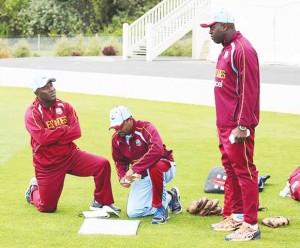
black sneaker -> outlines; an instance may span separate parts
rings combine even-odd
[[[163,207],[158,208],[154,215],[154,216],[151,223],[154,224],[165,224],[168,219],[169,219],[168,210],[169,209],[167,209],[162,206]]]
[[[28,203],[32,203],[31,202],[30,198],[32,190],[33,187],[37,187],[37,179],[35,178],[31,178],[29,185],[25,193],[25,198]]]
[[[180,202],[180,192],[178,188],[176,187],[172,187],[170,191],[166,191],[172,196],[172,198],[168,205],[172,213],[177,214],[181,213],[182,211],[182,206]]]
[[[90,206],[90,210],[98,210],[103,208],[103,206],[107,205],[105,204],[98,203],[94,198]],[[112,204],[108,205],[106,206],[108,206],[115,211],[119,213],[120,211],[121,213],[121,209],[119,207],[115,206]]]

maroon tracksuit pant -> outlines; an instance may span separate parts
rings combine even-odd
[[[41,165],[35,164],[35,172],[38,184],[38,187],[35,187],[31,195],[31,201],[37,208],[40,212],[54,212],[57,208],[58,201],[62,191],[66,174],[68,174],[83,177],[93,176],[95,185],[94,197],[97,202],[108,205],[114,203],[110,179],[111,177],[111,170],[109,161],[106,158],[88,153],[77,149],[76,152],[70,156],[66,158],[64,162],[56,165],[44,167]]]
[[[254,148],[254,142],[255,130],[250,128],[250,136],[242,143],[237,143],[231,144],[228,138],[230,135],[233,128],[218,128],[219,142],[219,148],[222,155],[221,159],[226,173],[225,189],[224,206],[223,215],[228,216],[234,213],[240,213],[244,214],[244,221],[252,225],[256,224],[258,220],[259,191],[258,190],[258,173],[256,167],[253,162]]]
[[[149,169],[149,173],[151,178],[152,186],[152,193],[153,197],[152,202],[152,206],[156,208],[160,208],[162,205],[163,190],[164,182],[164,172],[167,172],[170,168],[171,166],[170,161],[163,159],[165,160],[160,160],[153,166]]]

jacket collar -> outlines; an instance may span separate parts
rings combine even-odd
[[[39,97],[36,97],[35,102],[37,105],[40,105],[44,108],[53,108],[55,105],[56,107],[57,99],[54,100],[51,106],[48,106],[42,103],[38,98]]]
[[[226,46],[238,38],[241,34],[238,30],[235,34],[230,37],[230,39],[226,40],[224,40],[223,44],[224,48]]]

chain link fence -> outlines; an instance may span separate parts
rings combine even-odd
[[[27,37],[0,38],[0,58],[11,57],[24,57],[31,56],[35,57],[64,56],[92,56],[113,55],[111,54],[105,54],[104,48],[108,48],[111,46],[117,51],[116,55],[121,56],[123,48],[122,43],[122,36],[100,36],[96,35],[92,36],[80,36],[80,35],[72,37],[61,36],[53,37],[45,37],[38,35],[37,36]],[[192,39],[191,34],[187,34],[162,53],[161,56],[184,56],[188,57],[192,56]],[[23,54],[24,42],[19,50],[22,52],[16,53],[16,47],[20,42],[25,40],[26,46],[30,51],[30,55],[26,54],[26,55]],[[1,44],[8,44],[7,53],[3,53],[3,45],[1,48]],[[64,40],[64,44],[60,44],[62,40]],[[74,49],[70,52],[68,49]]]
[[[11,50],[20,40],[25,40],[29,45],[31,53],[36,56],[55,56],[55,48],[57,44],[62,38],[67,39],[68,42],[72,43],[76,42],[76,39],[82,39],[84,44],[88,44],[92,39],[100,44],[106,45],[110,44],[118,44],[121,48],[122,44],[122,36],[85,36],[67,37],[63,36],[51,37],[43,37],[38,35],[33,37],[26,37],[4,38],[0,38],[3,41],[7,43]],[[119,51],[120,53],[123,51]]]

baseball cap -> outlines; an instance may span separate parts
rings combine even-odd
[[[116,128],[122,125],[122,123],[130,117],[132,116],[132,114],[130,110],[127,107],[123,106],[117,106],[113,108],[110,113],[110,125],[109,129],[114,128]]]
[[[33,79],[31,87],[34,93],[35,91],[36,93],[36,90],[43,87],[49,82],[54,82],[57,80],[54,78],[49,77],[42,75],[41,76],[37,76],[37,77]]]
[[[223,8],[220,10],[215,10],[212,14],[207,22],[199,25],[204,28],[210,27],[213,25],[218,22],[223,23],[235,23],[235,20],[231,12]]]

